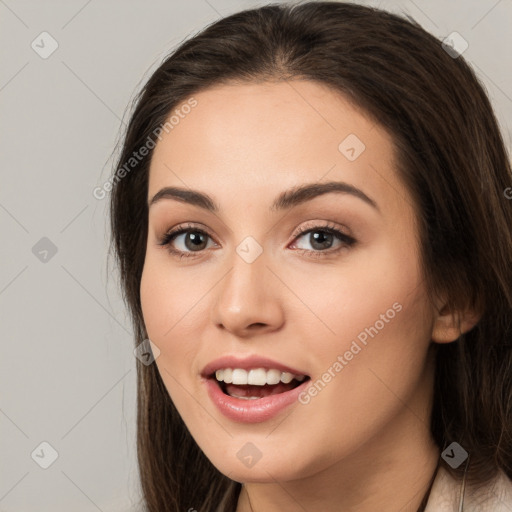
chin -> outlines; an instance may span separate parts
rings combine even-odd
[[[209,452],[207,455],[212,464],[223,474],[234,481],[248,483],[272,483],[296,480],[313,474],[322,469],[320,463],[315,464],[306,460],[303,453],[299,454],[302,460],[298,460],[298,449],[292,446],[287,450],[278,453],[273,449],[268,448],[269,454],[265,454],[266,448],[261,449],[259,457],[255,447],[257,441],[253,446],[251,441],[244,441],[240,443],[236,442],[231,446],[221,453],[215,453],[212,457]],[[263,442],[258,445],[263,446]]]

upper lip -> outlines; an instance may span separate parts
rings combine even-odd
[[[274,369],[300,376],[301,375],[309,376],[304,372],[262,356],[254,355],[247,357],[243,357],[232,355],[226,355],[210,362],[204,367],[201,373],[202,377],[211,377],[218,369],[233,368],[238,368],[247,370],[259,368]]]

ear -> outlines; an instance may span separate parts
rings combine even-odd
[[[437,343],[449,343],[455,341],[463,334],[471,330],[478,322],[482,315],[477,311],[470,309],[463,311],[455,311],[449,310],[445,304],[439,311],[434,319],[433,329],[431,339]]]

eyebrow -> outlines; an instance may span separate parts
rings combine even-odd
[[[377,210],[381,211],[375,201],[358,188],[345,182],[336,182],[306,184],[292,188],[283,192],[275,199],[270,208],[271,211],[275,212],[289,209],[304,203],[324,194],[331,193],[341,193],[351,195],[360,199]],[[176,187],[166,187],[158,191],[148,203],[149,207],[164,199],[172,199],[200,207],[206,210],[217,213],[220,211],[220,207],[206,194],[195,190]]]

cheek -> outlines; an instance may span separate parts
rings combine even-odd
[[[198,350],[201,337],[197,334],[206,318],[204,304],[201,300],[208,288],[204,281],[187,275],[187,279],[176,279],[176,269],[170,269],[168,263],[148,253],[142,276],[140,288],[142,310],[147,333],[152,342],[156,344],[160,350],[160,355],[156,361],[163,378],[170,387],[174,387],[172,376],[181,377],[186,376],[190,378],[190,369],[194,354]],[[202,284],[196,286],[190,285],[197,282]]]
[[[421,380],[430,341],[432,321],[421,274],[414,254],[409,254],[407,258],[402,258],[391,250],[384,250],[379,260],[371,260],[376,264],[366,266],[366,272],[354,268],[354,275],[344,275],[343,284],[345,288],[338,294],[339,300],[337,305],[332,297],[329,309],[334,311],[326,319],[336,332],[324,353],[322,366],[325,371],[341,359],[341,366],[337,366],[335,383],[321,399],[325,407],[336,401],[340,406],[339,410],[348,411],[370,422],[387,417],[401,404],[397,397],[404,399],[412,394]],[[369,402],[373,405],[369,409],[360,406]]]
[[[408,397],[419,384],[424,366],[432,329],[432,322],[416,249],[395,243],[384,243],[367,251],[362,250],[342,267],[336,267],[327,275],[324,268],[301,275],[296,285],[306,291],[302,299],[323,323],[326,329],[313,317],[316,327],[312,323],[309,335],[303,328],[310,345],[303,348],[309,351],[322,395],[317,402],[318,409],[327,408],[333,403],[337,403],[341,422],[347,412],[369,424],[389,416],[400,402],[395,396]],[[369,409],[360,406],[369,402],[373,404]]]
[[[324,321],[337,333],[309,347],[315,355],[315,380],[309,394],[302,397],[304,410],[298,409],[304,422],[308,422],[308,414],[318,419],[313,451],[319,455],[314,462],[321,466],[347,455],[367,440],[377,435],[403,408],[424,387],[431,384],[423,378],[431,330],[429,313],[421,280],[415,273],[416,268],[412,265],[381,274],[374,269],[356,280],[344,279],[346,289],[337,293],[338,303],[334,301],[335,293],[329,300],[324,297],[325,311]],[[408,272],[410,279],[398,279],[399,271]],[[321,439],[331,439],[328,451]],[[419,409],[416,414],[421,417],[423,412]]]
[[[181,338],[184,330],[195,329],[199,317],[198,313],[201,309],[201,299],[207,291],[208,287],[204,277],[197,276],[190,272],[184,273],[175,267],[171,267],[166,256],[148,251],[141,279],[140,289],[142,310],[147,331],[150,338],[163,341],[167,346],[176,336],[179,331]]]
[[[311,265],[306,272],[293,269],[280,269],[284,281],[293,283],[293,289],[298,291],[297,296],[310,312],[302,315],[304,319],[309,318],[322,336],[323,344],[328,344],[336,350],[362,333],[361,338],[365,337],[365,329],[369,329],[376,324],[379,331],[388,331],[391,325],[396,329],[407,318],[414,318],[414,323],[426,313],[421,299],[424,293],[421,273],[416,250],[383,238],[381,242],[345,254],[336,265],[328,267],[324,265]]]
[[[168,262],[159,261],[159,255],[148,254],[141,279],[140,291],[142,311],[148,337],[161,351],[155,362],[168,393],[180,415],[189,419],[199,413],[190,400],[190,393],[195,394],[197,382],[193,379],[191,371],[194,367],[194,360],[199,347],[200,337],[197,332],[202,328],[206,312],[202,308],[201,298],[207,290],[197,286],[190,286],[190,279],[177,279],[176,269],[169,269]]]

